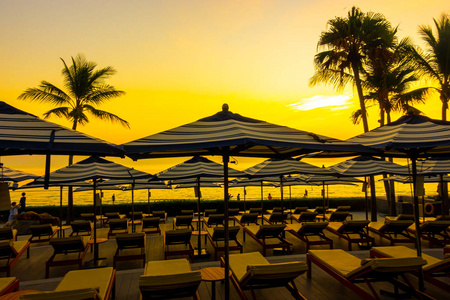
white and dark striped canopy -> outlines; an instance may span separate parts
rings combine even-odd
[[[77,131],[43,120],[31,114],[27,113],[5,103],[0,101],[0,156],[11,155],[37,154],[86,155],[105,155],[120,156],[124,153],[121,147],[87,135]]]
[[[450,156],[450,122],[431,119],[427,117],[418,115],[405,115],[396,121],[367,132],[349,139],[347,141],[363,145],[383,151],[383,155],[394,157],[411,157]]]
[[[57,185],[65,186],[75,182],[82,184],[83,181],[91,180],[112,179],[126,181],[130,184],[133,179],[144,179],[154,177],[151,174],[133,169],[98,157],[91,157],[71,165],[50,173],[50,185],[56,186]],[[33,181],[30,185],[44,184],[45,177],[43,176]]]
[[[200,156],[196,156],[180,164],[174,166],[155,175],[158,180],[173,180],[177,179],[200,178],[214,177],[223,182],[224,167],[220,164],[212,161],[206,158]],[[246,173],[230,168],[228,168],[229,177],[242,177],[246,175]]]
[[[27,180],[34,179],[38,178],[39,176],[33,174],[27,173],[17,170],[11,169],[7,167],[2,166],[0,172],[1,172],[0,176],[0,181],[6,181],[19,182]]]
[[[441,180],[441,176],[435,175],[426,175],[424,176],[423,176],[425,184],[426,183],[435,183],[446,182],[450,182],[450,176],[446,175],[443,175]],[[395,175],[397,176],[392,176],[388,178],[384,179],[380,179],[380,181],[383,181],[392,180],[396,182],[405,183],[412,183],[412,178],[411,176],[407,176]]]
[[[301,176],[303,180],[305,180],[308,182],[312,183],[316,183],[328,185],[344,184],[353,183],[362,183],[363,181],[359,179],[352,177],[342,177],[323,175],[312,175],[308,176]]]
[[[450,159],[428,159],[424,161],[418,161],[417,164],[417,172],[420,174],[446,174],[450,173]]]
[[[332,172],[340,174],[340,176],[361,177],[376,175],[388,174],[409,175],[409,171],[408,167],[399,165],[391,162],[376,158],[368,156],[359,156],[334,165],[327,168]]]
[[[334,174],[325,168],[321,168],[304,162],[293,159],[279,159],[273,158],[265,161],[249,168],[243,171],[249,174],[249,177],[270,177],[286,175],[293,174],[315,174],[330,175]]]
[[[144,158],[171,157],[198,155],[223,155],[224,147],[229,147],[229,156],[262,157],[266,158],[275,157],[290,157],[321,150],[341,151],[351,153],[369,153],[374,151],[359,145],[316,134],[245,117],[228,111],[228,107],[225,103],[222,111],[212,116],[201,119],[195,122],[129,142],[123,145],[127,155],[135,160]]]

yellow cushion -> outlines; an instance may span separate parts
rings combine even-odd
[[[185,273],[191,271],[190,265],[188,259],[172,259],[174,260],[169,260],[151,261],[147,262],[144,275],[167,275]]]
[[[91,269],[70,271],[64,276],[62,280],[56,288],[55,291],[67,291],[75,289],[98,288],[101,299],[105,299],[106,294],[113,274],[113,267],[106,267],[108,268]]]
[[[199,285],[201,281],[201,275],[200,271],[190,271],[186,273],[171,274],[169,275],[146,275],[140,276],[139,283],[139,287],[144,290],[149,291],[155,290],[155,291],[168,289],[169,287],[174,288],[178,288],[185,287],[193,285]]]
[[[259,232],[261,227],[258,225],[251,225],[244,227],[247,228],[245,229],[251,232],[252,234],[256,236],[258,232]]]
[[[307,271],[307,266],[305,262],[294,261],[294,262],[279,263],[273,264],[252,265],[248,265],[246,274],[239,280],[242,282],[246,280],[250,277],[254,280],[264,280],[290,278],[295,278]]]
[[[1,293],[7,289],[16,279],[15,277],[3,277],[1,278],[0,279],[0,293]]]
[[[413,249],[403,246],[385,246],[383,247],[373,247],[372,250],[381,254],[387,257],[397,258],[416,257],[417,255],[417,251]],[[422,258],[426,260],[427,264],[423,268],[424,271],[429,270],[427,269],[433,268],[442,263],[442,260],[426,254],[422,253]]]
[[[83,289],[76,289],[61,291],[45,292],[31,293],[20,296],[20,299],[37,300],[51,300],[55,299],[56,300],[60,299],[69,300],[88,300],[93,299],[91,300],[101,299],[95,288],[87,288]]]
[[[250,252],[252,253],[232,254],[229,255],[229,265],[231,270],[239,281],[244,277],[247,272],[247,265],[269,265],[270,263],[258,252]]]
[[[13,247],[16,252],[19,253],[21,251],[27,246],[28,242],[27,240],[22,240],[24,241],[13,241],[12,244]]]
[[[309,254],[318,260],[323,264],[327,266],[344,277],[351,272],[361,267],[361,260],[358,258],[340,249],[335,249],[333,250],[309,250],[308,253]]]

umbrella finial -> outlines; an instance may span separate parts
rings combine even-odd
[[[229,107],[228,104],[224,103],[226,104],[223,104],[222,109],[223,112],[228,112],[229,111]]]

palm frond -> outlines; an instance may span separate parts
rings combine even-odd
[[[68,107],[59,107],[52,109],[44,113],[44,119],[47,119],[53,116],[60,117],[58,118],[64,117],[68,119],[70,119],[69,114],[70,108]]]
[[[106,120],[111,122],[114,123],[119,123],[126,127],[130,128],[129,123],[123,119],[114,114],[101,110],[99,110],[89,105],[84,105],[85,110],[88,111],[94,116],[102,120]]]

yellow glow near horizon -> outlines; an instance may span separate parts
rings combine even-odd
[[[352,107],[351,98],[350,96],[344,95],[330,96],[319,95],[308,98],[305,98],[296,103],[290,104],[287,106],[297,110],[304,111],[312,110],[318,108],[327,108],[333,111],[347,109]]]

